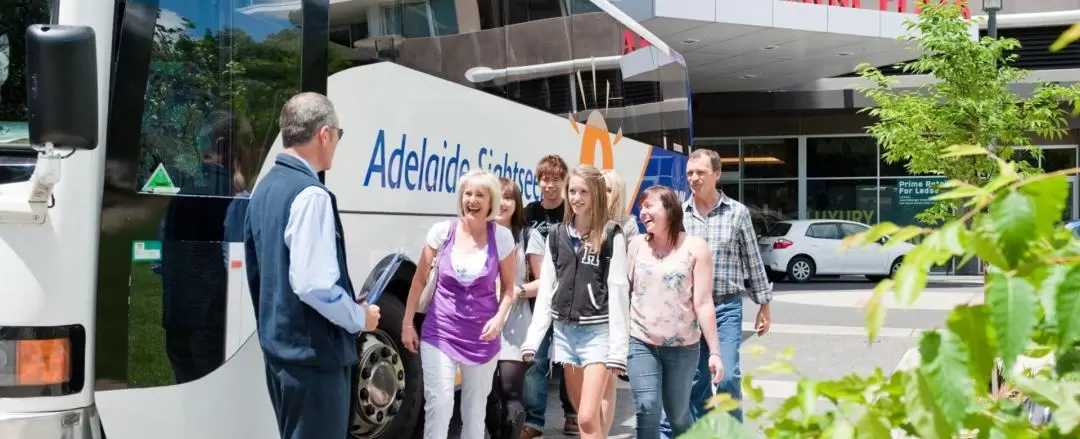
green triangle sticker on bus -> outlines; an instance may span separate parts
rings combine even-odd
[[[179,193],[180,189],[176,187],[167,172],[163,164],[164,163],[159,163],[155,170],[143,187],[142,192],[173,194]]]

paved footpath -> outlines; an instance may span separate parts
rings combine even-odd
[[[773,360],[768,356],[753,358],[748,351],[754,345],[761,345],[771,353],[778,353],[791,346],[795,354],[793,362],[799,373],[812,379],[835,379],[850,373],[869,374],[878,366],[890,373],[908,352],[916,347],[920,330],[943,327],[948,311],[957,305],[982,300],[982,281],[980,277],[934,277],[915,305],[907,309],[887,300],[888,311],[885,323],[877,340],[871,344],[867,343],[862,306],[871,294],[874,284],[858,278],[813,282],[803,285],[780,282],[776,284],[772,309],[773,324],[770,333],[761,338],[751,333],[758,306],[747,299],[744,304],[744,340],[742,348],[742,371],[751,371]],[[610,438],[634,438],[634,412],[632,398],[627,383],[618,380],[617,412]],[[773,375],[754,380],[765,392],[765,407],[774,408],[785,398],[794,394],[797,377],[793,375]],[[557,397],[550,397],[545,438],[569,438],[561,434],[563,423],[562,410]],[[548,394],[558,396],[556,389]]]

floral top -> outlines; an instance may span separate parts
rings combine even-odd
[[[685,238],[667,256],[657,259],[644,239],[646,235],[638,235],[630,244],[628,259],[633,260],[630,274],[632,283],[630,337],[654,346],[689,346],[699,342],[702,335],[694,307],[693,278],[694,257],[691,246]]]

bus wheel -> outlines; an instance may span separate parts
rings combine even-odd
[[[404,307],[399,299],[388,293],[381,297],[378,303],[381,315],[379,327],[373,332],[364,334],[358,340],[360,362],[356,370],[354,399],[349,436],[355,439],[365,439],[410,437],[417,424],[416,420],[422,416],[422,372],[419,356],[406,351],[401,343],[401,336]]]

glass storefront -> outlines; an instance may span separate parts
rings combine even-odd
[[[887,221],[902,225],[916,224],[915,216],[932,205],[933,188],[945,179],[935,176],[911,175],[902,163],[885,163],[881,149],[872,137],[861,135],[838,135],[765,138],[695,138],[695,148],[713,149],[719,153],[723,162],[720,188],[725,194],[742,202],[750,208],[756,231],[763,235],[775,221],[791,219],[838,219],[870,224]],[[1030,164],[1049,172],[1075,167],[1079,162],[1077,145],[1041,146],[1041,157],[1029,159]],[[1074,177],[1064,219],[1075,219],[1080,197]]]

